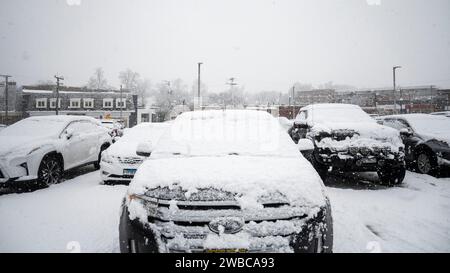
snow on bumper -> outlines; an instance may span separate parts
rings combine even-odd
[[[332,247],[332,229],[331,212],[329,207],[310,209],[286,206],[256,210],[222,209],[195,210],[191,209],[181,209],[171,213],[169,208],[159,208],[157,213],[154,217],[150,216],[145,220],[134,218],[135,214],[140,214],[132,203],[130,207],[124,206],[121,222],[120,232],[121,252],[128,252],[255,252],[330,252]],[[230,230],[227,225],[223,224],[223,229],[218,231],[213,225],[218,219],[237,223],[235,219],[242,219],[241,225]]]
[[[0,183],[15,182],[28,181],[37,179],[37,175],[39,163],[41,158],[38,154],[33,154],[35,155],[26,156],[4,157],[0,157]]]

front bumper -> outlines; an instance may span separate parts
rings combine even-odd
[[[134,175],[124,175],[124,170],[127,169],[136,169],[136,171],[140,164],[122,164],[118,162],[110,163],[103,161],[101,161],[100,166],[100,172],[102,181],[106,184],[124,184],[128,185],[131,181],[133,179]]]
[[[138,220],[130,220],[127,206],[123,205],[119,228],[120,248],[122,253],[157,253],[161,252],[168,253],[181,253],[234,252],[257,253],[292,252],[325,252],[332,252],[333,240],[333,227],[330,207],[327,203],[327,207],[320,211],[315,218],[307,219],[297,219],[259,222],[251,221],[246,221],[244,228],[236,234],[227,234],[219,235],[212,232],[207,225],[183,224],[176,222],[163,222],[155,220],[150,220],[144,224]],[[226,248],[221,242],[227,240]]]
[[[36,158],[17,157],[12,159],[6,158],[0,158],[0,185],[5,186],[16,185],[20,183],[24,183],[33,182],[37,180],[37,169],[34,162]]]
[[[404,153],[399,153],[396,154],[392,153],[387,154],[379,153],[369,153],[364,155],[360,154],[351,154],[347,152],[329,152],[327,153],[320,151],[315,150],[313,154],[316,161],[320,164],[325,167],[331,167],[335,170],[354,171],[376,171],[387,166],[394,168],[404,166]]]

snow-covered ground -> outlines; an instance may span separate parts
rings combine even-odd
[[[450,178],[437,178],[408,172],[403,185],[395,188],[388,188],[362,181],[375,179],[369,175],[355,179],[348,177],[336,177],[329,180],[328,192],[332,203],[335,233],[334,252],[450,252]],[[108,186],[100,185],[100,173],[90,168],[84,168],[81,175],[49,188],[29,193],[0,195],[0,252],[67,252],[79,250],[83,252],[118,252],[118,225],[121,202],[126,190],[125,186]]]

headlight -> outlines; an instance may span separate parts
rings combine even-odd
[[[109,155],[108,153],[103,153],[101,157],[101,161],[102,161],[106,163],[113,164],[114,160],[114,157]]]

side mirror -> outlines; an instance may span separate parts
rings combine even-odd
[[[140,156],[147,157],[149,157],[151,155],[152,151],[152,144],[148,142],[141,142],[143,143],[139,143],[136,150],[136,154]]]
[[[314,143],[309,139],[307,139],[303,138],[298,141],[297,148],[298,146],[299,151],[310,151],[314,150]]]
[[[400,130],[400,135],[403,136],[409,137],[409,136],[413,135],[413,131],[412,133],[411,129],[407,128],[403,128],[401,129]]]
[[[66,139],[69,139],[73,137],[74,133],[73,129],[69,128],[67,128],[64,132],[64,137],[65,135]]]

